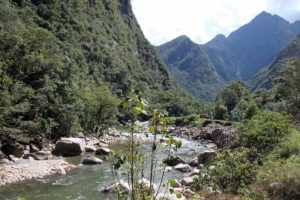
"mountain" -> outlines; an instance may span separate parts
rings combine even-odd
[[[269,89],[273,86],[273,82],[275,78],[277,78],[279,74],[289,62],[294,61],[292,60],[300,59],[300,35],[298,35],[295,39],[290,42],[279,54],[273,63],[266,68],[263,69],[258,73],[251,79],[250,84],[252,88],[252,90],[265,89]]]
[[[209,58],[203,49],[197,44],[191,41],[187,36],[181,36],[169,42],[158,47],[157,48],[162,58],[167,65],[169,71],[175,78],[180,85],[196,97],[201,99],[212,100],[214,99],[218,90],[224,86],[225,82],[219,76]]]
[[[170,77],[165,65],[154,48],[145,38],[135,17],[129,0],[64,0],[0,0],[0,143],[2,137],[10,137],[18,140],[27,141],[39,135],[54,139],[81,131],[98,134],[100,129],[107,127],[114,120],[123,116],[117,112],[120,100],[127,96],[132,89],[143,92],[144,96],[149,102],[169,111],[171,115],[191,114],[185,112],[187,107],[191,110],[198,102],[179,88]],[[172,97],[176,94],[176,98]]]
[[[272,15],[266,12],[262,12],[249,22],[232,33],[227,38],[221,33],[205,44],[201,45],[194,43],[186,37],[180,37],[158,47],[157,48],[161,56],[166,63],[168,68],[171,73],[180,84],[198,98],[213,99],[215,95],[225,82],[238,79],[249,81],[254,75],[274,61],[282,49],[294,38],[300,33],[300,20],[293,23],[289,22],[277,15]]]

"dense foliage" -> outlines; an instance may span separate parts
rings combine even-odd
[[[256,183],[258,170],[263,173],[264,169],[259,167],[267,161],[269,155],[277,155],[273,157],[275,160],[279,158],[288,157],[299,153],[299,142],[296,141],[297,135],[293,136],[294,145],[290,148],[289,146],[289,142],[284,140],[292,134],[290,127],[291,122],[288,115],[269,111],[260,111],[249,120],[245,120],[238,128],[240,135],[240,146],[235,149],[224,149],[209,163],[202,168],[198,179],[195,180],[193,185],[196,189],[200,190],[208,186],[214,187],[223,191],[235,194],[254,195],[250,190],[250,185]]]
[[[214,67],[209,58],[200,45],[194,43],[187,36],[182,36],[177,38],[172,41],[162,45],[157,48],[162,58],[165,62],[170,72],[181,86],[188,91],[194,96],[203,100],[214,100],[217,93],[225,84],[225,81],[218,75]]]
[[[0,0],[0,136],[10,137],[24,142],[30,140],[32,135],[43,135],[54,139],[80,131],[99,134],[115,119],[117,114],[118,98],[123,98],[132,88],[136,87],[145,94],[151,103],[163,102],[162,107],[166,107],[174,116],[189,113],[198,105],[197,101],[182,92],[175,94],[178,88],[170,79],[164,65],[156,53],[154,49],[144,37],[134,16],[129,1],[116,0],[112,1],[105,0],[90,4],[86,1],[58,1]],[[172,99],[173,103],[169,103],[164,99]],[[160,92],[168,89],[167,93]]]

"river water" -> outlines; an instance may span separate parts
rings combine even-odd
[[[58,176],[50,177],[39,180],[29,181],[0,188],[0,200],[19,200],[23,199],[30,200],[105,200],[117,200],[116,194],[101,193],[101,191],[110,184],[114,182],[111,171],[111,165],[109,161],[105,161],[105,157],[98,156],[105,162],[100,165],[89,165],[81,166],[78,168],[68,172],[66,176]],[[183,145],[176,154],[179,155],[188,161],[205,149],[201,144],[193,141],[188,141],[184,139],[179,139],[182,141]],[[178,171],[173,171],[165,174],[164,182],[171,178],[180,178],[184,177],[184,174]],[[68,162],[79,165],[84,155],[75,157],[65,158]],[[119,153],[124,152],[126,145],[122,143],[112,146],[112,149]],[[157,156],[160,161],[167,157],[167,149],[163,150],[158,150]],[[151,145],[145,141],[142,145],[142,149],[145,154],[149,154]],[[156,175],[156,183],[160,179],[162,166],[157,164]],[[146,178],[148,170],[145,170]]]

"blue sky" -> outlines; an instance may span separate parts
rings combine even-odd
[[[296,20],[300,20],[300,0],[132,0],[133,9],[139,23],[145,35],[150,42],[156,46],[171,40],[180,35],[186,35],[196,42],[202,44],[210,40],[219,33],[227,35],[241,26],[247,23],[262,11],[266,11],[270,13],[279,15],[291,22]]]

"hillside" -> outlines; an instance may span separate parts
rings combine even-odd
[[[246,81],[263,68],[270,64],[275,59],[278,54],[296,35],[300,33],[299,25],[299,21],[292,24],[277,15],[272,15],[266,12],[262,12],[251,21],[237,30],[231,33],[228,37],[221,40],[214,39],[204,45],[204,48],[208,54],[223,78],[228,79],[235,79],[239,78]]]
[[[167,65],[168,69],[182,87],[189,91],[196,97],[202,99],[210,100],[214,99],[217,92],[229,81],[239,79],[246,81],[275,60],[279,53],[296,35],[300,33],[300,20],[292,24],[277,15],[272,15],[266,12],[262,12],[251,21],[230,34],[227,38],[220,34],[204,45],[200,45],[193,42],[185,36],[181,36],[156,48]]]
[[[299,35],[281,51],[274,62],[266,68],[262,70],[258,73],[251,79],[250,84],[252,88],[252,90],[265,89],[269,89],[273,86],[273,82],[274,80],[288,63],[294,60],[299,59],[300,59],[300,35]]]
[[[157,54],[155,49],[145,38],[139,26],[133,13],[130,1],[124,0],[73,1],[45,0],[0,0],[0,132],[0,141],[3,136],[26,140],[30,139],[32,135],[43,135],[48,137],[55,138],[80,131],[98,133],[115,119],[119,102],[133,88],[142,91],[151,104],[159,105],[161,100],[159,95],[166,90],[164,98],[169,98],[176,93],[178,98],[175,99],[180,105],[182,100],[187,105],[197,103],[193,98],[187,95],[171,80],[164,63]],[[186,105],[182,105],[179,112],[173,105],[170,114],[179,113],[179,115],[185,112]]]
[[[209,58],[199,45],[191,41],[188,37],[184,36],[180,36],[172,41],[158,47],[157,48],[162,58],[168,66],[169,71],[175,78],[180,85],[196,97],[201,99],[210,100],[214,100],[216,94],[219,90],[226,83],[219,76]]]

